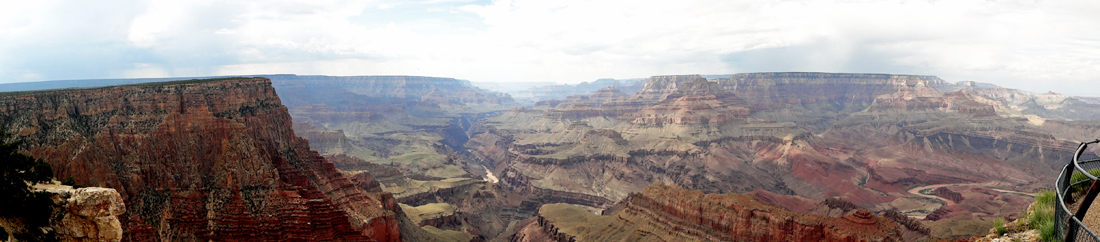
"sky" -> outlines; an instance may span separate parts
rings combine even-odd
[[[256,1],[6,1],[0,9],[0,83],[76,79],[177,77],[264,74],[339,75],[407,75],[451,77],[478,82],[543,82],[576,83],[604,78],[638,78],[656,75],[802,71],[936,75],[949,82],[978,81],[1035,92],[1052,91],[1069,95],[1100,96],[1100,13],[1100,1],[1080,0],[765,1],[531,0],[296,1],[282,0]]]

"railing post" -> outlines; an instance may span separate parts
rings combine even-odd
[[[1100,142],[1100,138],[1094,141],[1081,143],[1072,157],[1071,161],[1063,171],[1064,176],[1061,185],[1056,184],[1056,192],[1058,197],[1062,197],[1060,206],[1063,206],[1071,198],[1062,192],[1069,192],[1069,188],[1072,187],[1071,181],[1074,170],[1081,172],[1086,177],[1092,180],[1092,183],[1083,199],[1074,215],[1075,220],[1068,222],[1068,226],[1064,240],[1066,242],[1075,242],[1078,233],[1081,228],[1080,227],[1084,225],[1078,222],[1084,221],[1084,218],[1097,195],[1100,194],[1100,181],[1086,170],[1080,166],[1079,159],[1086,147],[1090,144]],[[1056,221],[1056,223],[1062,223],[1065,221]],[[1054,212],[1059,213],[1057,207]]]
[[[1100,180],[1094,180],[1091,185],[1086,195],[1083,199],[1078,209],[1074,215],[1078,221],[1084,221],[1084,218],[1094,200],[1100,192]],[[1065,242],[1071,242],[1075,241],[1077,232],[1079,230],[1078,226],[1080,226],[1075,222],[1070,223],[1069,232],[1068,230]]]
[[[1056,199],[1062,202],[1055,205],[1055,213],[1054,217],[1055,221],[1055,229],[1058,237],[1060,237],[1065,241],[1069,233],[1068,230],[1069,224],[1067,216],[1069,213],[1065,206],[1072,198],[1066,194],[1070,183],[1072,181],[1070,176],[1075,169],[1073,162],[1071,161],[1070,163],[1065,165],[1060,173],[1059,178],[1055,183],[1055,187]],[[1076,235],[1075,231],[1073,235]]]
[[[1072,180],[1072,173],[1076,170],[1075,163],[1071,162],[1064,167],[1062,173],[1065,174],[1062,180],[1061,186],[1056,185],[1056,192],[1058,192],[1058,189],[1064,189],[1066,193],[1073,184],[1071,184]],[[1065,196],[1066,194],[1058,194],[1060,195],[1064,195],[1060,197],[1062,197],[1063,203],[1069,203],[1072,197],[1070,196]]]

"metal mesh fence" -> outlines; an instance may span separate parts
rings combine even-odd
[[[1067,242],[1100,242],[1100,238],[1087,226],[1080,220],[1086,218],[1084,212],[1075,216],[1075,211],[1088,211],[1091,205],[1085,201],[1096,197],[1098,191],[1092,191],[1094,181],[1100,179],[1096,176],[1100,174],[1100,159],[1095,159],[1080,161],[1079,158],[1088,145],[1100,142],[1100,140],[1082,143],[1070,163],[1065,166],[1060,173],[1055,185],[1057,198],[1054,215],[1054,238],[1062,238]]]

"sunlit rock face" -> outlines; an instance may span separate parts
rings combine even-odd
[[[97,187],[75,188],[66,186],[41,184],[36,186],[35,190],[48,192],[56,204],[55,212],[61,214],[53,223],[52,228],[59,241],[91,241],[116,242],[123,240],[123,229],[118,217],[126,212],[126,208],[122,198],[118,192],[113,189]]]
[[[291,117],[267,78],[229,78],[223,79],[141,84],[126,86],[4,94],[0,99],[0,125],[25,141],[21,151],[50,163],[59,177],[72,177],[81,185],[115,188],[127,204],[127,211],[120,218],[124,241],[184,240],[297,241],[367,240],[394,241],[401,237],[394,212],[386,209],[396,207],[381,196],[365,192],[309,147],[307,141],[296,136],[291,128]]]
[[[22,150],[53,164],[59,177],[71,176],[81,184],[117,188],[129,211],[119,217],[125,240],[194,239],[228,238],[234,240],[391,240],[401,239],[500,240],[522,228],[546,230],[512,222],[542,215],[543,204],[570,203],[589,211],[611,209],[615,201],[633,201],[648,185],[659,182],[708,193],[750,193],[760,202],[802,213],[817,213],[816,201],[847,201],[844,212],[831,207],[821,216],[841,219],[863,208],[876,215],[945,221],[994,218],[1020,210],[1020,197],[992,194],[978,187],[1027,192],[1043,189],[1080,140],[1096,138],[1099,122],[1064,117],[1087,117],[1087,103],[1054,94],[1034,94],[975,83],[952,84],[930,76],[817,73],[748,73],[708,79],[698,75],[657,76],[640,83],[636,92],[613,86],[521,108],[507,95],[485,91],[458,79],[402,76],[370,77],[271,76],[276,80],[241,78],[41,92],[0,94],[0,125],[28,141]],[[959,184],[948,207],[909,189],[934,184]],[[901,235],[930,236],[923,228],[907,225]],[[401,212],[399,204],[417,211]]]
[[[1084,121],[1050,121],[1038,115],[1043,112],[1013,110],[1014,100],[1037,100],[1052,110],[1065,110],[1049,103],[1074,103],[1048,94],[1021,94],[1013,99],[998,98],[996,88],[980,84],[952,84],[931,76],[825,73],[746,73],[711,79],[693,75],[651,77],[643,89],[628,97],[607,98],[610,90],[587,97],[572,97],[529,109],[513,109],[479,123],[466,147],[484,159],[494,173],[507,172],[513,177],[527,178],[527,183],[511,181],[500,185],[528,184],[537,188],[575,192],[619,201],[657,181],[711,193],[766,191],[773,194],[821,200],[837,197],[876,212],[895,210],[920,219],[942,206],[908,192],[909,187],[936,184],[973,184],[1007,190],[1033,192],[1046,186],[1083,136],[1074,132],[1095,133],[1097,125]],[[987,218],[1022,209],[1018,203],[1006,201],[1001,210],[969,209],[973,213],[959,219]],[[970,204],[950,208],[955,210],[976,208]],[[964,198],[961,203],[975,202]]]
[[[654,184],[638,193],[633,193],[612,208],[603,212],[604,216],[596,215],[579,207],[565,204],[543,205],[536,217],[519,223],[525,225],[511,237],[511,241],[902,241],[901,231],[897,224],[885,218],[876,216],[865,210],[860,210],[848,215],[834,218],[803,215],[757,202],[752,196],[737,194],[709,194],[661,184]]]

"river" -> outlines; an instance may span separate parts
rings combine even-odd
[[[920,194],[920,190],[931,189],[935,189],[940,187],[953,186],[961,186],[965,185],[982,186],[984,187],[984,183],[957,183],[955,184],[939,184],[922,186],[913,188],[908,190],[908,193],[923,197],[937,199],[943,201],[948,205],[952,205],[956,204],[953,201],[946,199],[933,195]],[[1035,193],[1030,193],[1017,191],[1005,190],[1004,189],[988,188],[996,191],[1004,193],[1013,193],[1025,195],[1035,197]]]

